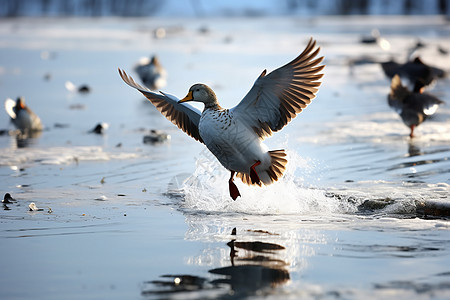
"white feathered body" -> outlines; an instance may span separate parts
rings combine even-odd
[[[208,149],[212,152],[223,166],[229,170],[244,173],[249,173],[250,167],[258,161],[262,162],[255,169],[263,182],[267,184],[271,183],[270,176],[264,172],[271,166],[271,158],[266,146],[262,143],[254,131],[236,118],[233,118],[233,113],[227,109],[218,110],[208,109],[202,113],[199,124],[199,133]]]

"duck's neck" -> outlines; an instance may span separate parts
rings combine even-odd
[[[218,102],[208,102],[210,103],[205,103],[204,110],[204,111],[209,109],[216,110],[221,110],[223,109]]]

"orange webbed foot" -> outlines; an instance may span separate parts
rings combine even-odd
[[[241,196],[239,191],[237,187],[234,183],[233,181],[229,181],[229,186],[230,196],[234,201],[235,199],[236,201],[237,197]]]
[[[250,167],[250,176],[252,184],[260,184],[260,179],[255,169],[255,167],[256,167],[261,164],[261,161],[258,161]]]
[[[229,180],[229,185],[230,197],[234,200],[238,199],[236,198],[240,196],[242,196],[241,195],[237,187],[234,183],[233,181],[234,173],[236,172],[232,171],[231,174],[231,176]]]
[[[414,136],[413,132],[414,132],[415,125],[411,125],[410,128],[410,138],[413,138]]]

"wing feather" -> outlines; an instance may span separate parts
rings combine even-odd
[[[178,99],[171,95],[163,93],[159,94],[153,92],[135,82],[131,76],[127,75],[125,71],[119,69],[119,74],[125,83],[141,92],[166,118],[191,137],[200,142],[204,143],[199,133],[198,126],[201,115],[201,112],[197,109],[188,104],[178,103]]]
[[[320,80],[323,76],[320,72],[324,69],[325,65],[318,65],[323,61],[323,57],[316,58],[320,51],[320,47],[316,47],[316,41],[311,38],[303,52],[292,61],[281,67],[266,75],[266,70],[263,71],[247,94],[238,105],[231,109],[233,115],[252,128],[261,140],[275,132],[280,130],[308,105],[315,96],[318,91],[321,84]]]
[[[9,98],[7,98],[4,105],[5,105],[5,109],[8,114],[11,118],[11,119],[15,119],[16,118],[16,114],[14,110],[14,108],[16,105],[16,101],[13,100]]]

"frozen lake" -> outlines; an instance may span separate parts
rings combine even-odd
[[[419,38],[426,46],[416,51],[425,62],[450,71],[450,56],[437,49],[450,50],[450,24],[441,17],[324,17],[311,19],[293,18],[176,19],[63,19],[1,19],[0,26],[0,100],[24,96],[31,109],[40,116],[46,128],[37,138],[21,141],[6,133],[0,136],[0,192],[9,193],[18,201],[0,211],[1,299],[217,299],[250,298],[287,299],[311,298],[330,299],[450,299],[450,106],[450,79],[439,80],[429,91],[447,102],[434,117],[419,126],[413,139],[397,114],[389,108],[386,100],[390,84],[378,63],[393,58],[403,63]],[[310,106],[280,132],[264,142],[271,149],[287,148],[290,163],[285,178],[266,188],[250,188],[235,180],[243,196],[232,202],[228,195],[228,174],[203,146],[170,124],[143,96],[123,83],[116,68],[121,67],[138,80],[132,68],[140,57],[157,54],[169,74],[166,92],[183,98],[192,84],[202,81],[214,89],[223,107],[233,107],[245,95],[263,69],[273,70],[297,57],[311,36],[316,38],[326,65],[322,86]],[[149,129],[161,129],[172,136],[169,142],[151,145],[142,142]],[[376,27],[389,43],[389,49],[359,41]],[[89,85],[92,91],[86,95],[66,90],[65,81]],[[88,133],[100,121],[110,125],[104,135]],[[5,111],[0,114],[0,129],[13,130]],[[43,211],[28,212],[28,204],[34,201]],[[164,29],[164,37],[156,39],[154,31]]]

